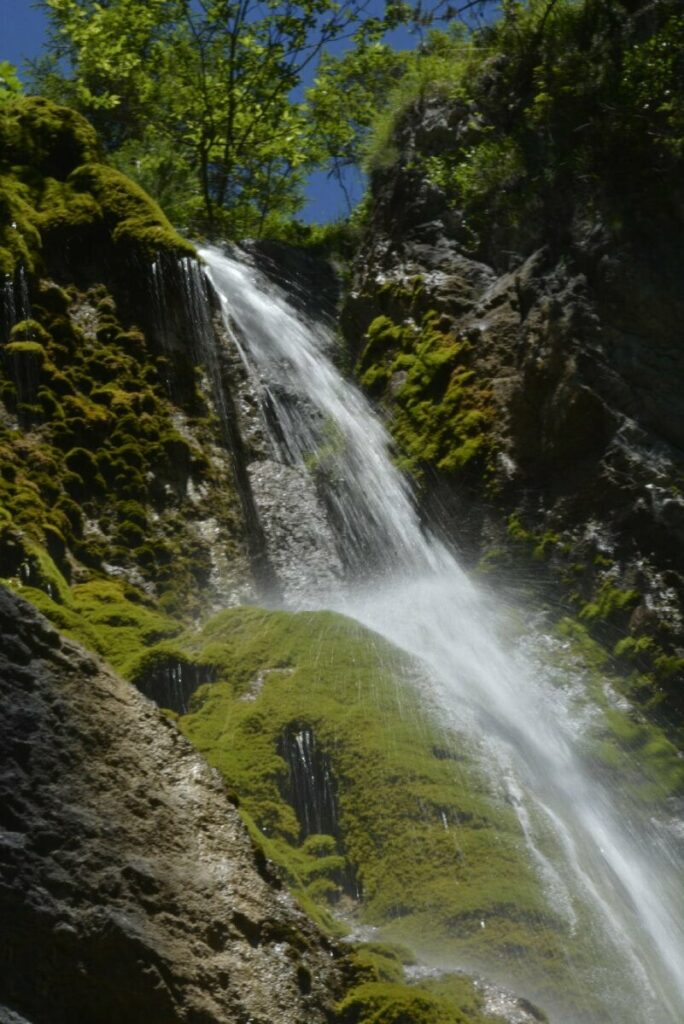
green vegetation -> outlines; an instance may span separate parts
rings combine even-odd
[[[412,989],[400,984],[380,983],[371,982],[354,988],[341,1003],[339,1009],[341,1021],[345,1024],[400,1024],[409,1020],[414,1024],[469,1024],[474,1018],[466,1017],[456,1010],[452,1003],[438,996]]]
[[[99,580],[104,588],[120,586],[121,579],[133,582],[139,599],[185,617],[199,613],[211,566],[211,548],[193,527],[194,520],[212,516],[223,530],[226,557],[235,556],[242,528],[238,502],[230,476],[211,465],[201,448],[216,444],[218,428],[195,382],[194,370],[178,355],[183,390],[173,403],[167,393],[168,359],[155,350],[135,324],[119,319],[114,299],[104,286],[62,289],[48,280],[36,285],[31,319],[15,324],[0,354],[0,507],[3,513],[0,535],[0,577],[15,579],[56,599],[54,580],[43,572],[36,550],[48,550],[56,568],[68,582]],[[83,639],[119,664],[109,646]],[[59,623],[70,629],[69,616]]]
[[[87,0],[42,0],[53,27],[46,57],[34,67],[35,84],[41,93],[78,109],[94,122],[115,164],[154,195],[176,223],[212,234],[235,237],[273,235],[283,231],[302,202],[302,191],[307,172],[339,156],[339,104],[332,109],[325,91],[330,72],[325,62],[319,67],[320,102],[304,99],[298,89],[331,45],[352,39],[366,70],[375,69],[381,86],[394,63],[392,53],[379,43],[385,31],[413,17],[409,5],[388,3],[382,17],[370,13],[360,0],[299,0],[295,3],[264,6],[255,1],[207,0],[198,6],[179,0],[157,0],[142,7],[136,0],[115,0],[104,5]],[[361,84],[354,95],[366,121],[370,119],[372,90]]]
[[[387,284],[378,296],[378,308],[391,307],[404,298],[406,311],[411,314],[400,324],[387,315],[379,315],[368,326],[357,368],[362,386],[388,408],[390,429],[400,451],[399,467],[418,478],[428,465],[447,475],[468,468],[485,469],[488,450],[488,432],[493,416],[490,392],[477,380],[470,364],[472,346],[470,340],[454,337],[449,319],[432,310],[420,313],[421,283],[416,279],[410,292]]]
[[[408,661],[385,642],[353,622],[329,613],[284,613],[242,608],[222,612],[198,632],[175,640],[200,663],[214,665],[216,682],[199,688],[179,726],[239,796],[241,811],[268,857],[280,865],[299,900],[319,921],[335,928],[330,909],[351,910],[346,879],[353,877],[363,897],[356,910],[364,921],[381,927],[383,938],[405,943],[425,956],[483,967],[500,975],[511,956],[524,965],[529,984],[552,989],[568,967],[568,956],[580,962],[564,922],[549,909],[530,864],[514,811],[495,794],[463,737],[446,737],[427,716]],[[329,760],[337,787],[339,834],[300,838],[300,824],[287,797],[288,766],[282,751],[283,736],[308,728]],[[394,957],[368,949],[359,953],[359,967],[369,983],[391,985],[399,979]]]
[[[366,166],[376,172],[399,159],[398,141],[409,118],[440,99],[450,131],[418,133],[415,145],[401,156],[443,192],[444,202],[460,215],[460,244],[496,265],[502,250],[528,251],[541,244],[563,240],[578,209],[603,210],[606,221],[616,233],[647,224],[650,218],[674,215],[671,204],[684,159],[684,77],[681,72],[684,22],[678,2],[665,0],[642,17],[644,4],[607,0],[534,0],[502,4],[502,17],[468,38],[459,33],[432,32],[418,51],[408,57],[405,72],[378,114],[366,150]]]
[[[636,669],[625,674],[623,661],[610,655],[605,646],[592,637],[584,623],[566,615],[553,624],[553,634],[561,643],[545,653],[546,667],[554,666],[562,680],[581,674],[583,680],[580,699],[594,710],[591,723],[587,728],[585,738],[585,753],[594,765],[596,776],[604,779],[629,801],[640,803],[650,810],[684,794],[684,763],[679,755],[677,745],[668,735],[666,728],[646,718],[642,709],[645,702],[642,689],[655,683]],[[628,636],[618,646],[632,646]],[[620,694],[625,694],[633,701],[629,704]]]
[[[71,246],[87,250],[94,244],[105,245],[111,236],[114,258],[150,262],[161,254],[186,255],[195,251],[173,229],[158,206],[136,186],[122,175],[100,163],[101,151],[95,132],[85,119],[74,111],[40,98],[16,97],[0,104],[0,274],[11,275],[21,266],[30,273],[42,270],[44,252]]]
[[[681,692],[678,684],[684,665],[680,655],[670,650],[671,639],[662,631],[644,629],[638,615],[647,605],[643,594],[638,588],[621,585],[620,563],[600,553],[588,558],[585,545],[582,550],[583,560],[577,561],[576,537],[563,532],[560,523],[557,529],[545,528],[520,511],[508,515],[507,527],[508,546],[486,552],[479,567],[483,573],[506,576],[523,570],[530,558],[540,564],[535,572],[534,601],[545,601],[561,587],[562,599],[559,607],[556,599],[548,609],[559,634],[568,638],[587,663],[598,673],[610,676],[616,689],[652,717],[655,729],[666,728],[674,742],[681,745]]]
[[[12,64],[7,61],[0,61],[0,105],[17,96],[22,94],[22,86],[17,74],[17,70]]]

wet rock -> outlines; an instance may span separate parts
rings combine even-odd
[[[364,351],[372,321],[385,316],[400,328],[429,314],[448,343],[465,340],[469,347],[462,358],[470,379],[461,392],[464,410],[480,409],[487,418],[480,460],[454,470],[442,445],[439,460],[425,460],[420,481],[424,510],[443,535],[473,564],[493,553],[506,570],[532,555],[537,578],[544,563],[550,568],[545,581],[561,587],[564,602],[580,609],[606,585],[627,587],[637,573],[644,606],[659,609],[684,606],[683,514],[680,491],[684,464],[684,349],[680,343],[684,309],[682,248],[676,232],[654,230],[650,241],[612,235],[598,208],[576,212],[567,232],[537,224],[533,240],[524,224],[503,250],[497,243],[497,224],[488,225],[478,247],[454,226],[453,213],[420,176],[422,157],[455,152],[473,114],[458,103],[415,107],[398,128],[398,161],[373,176],[370,222],[341,321],[354,360]],[[404,380],[382,372],[382,355],[369,367],[366,359],[362,371],[372,380],[389,425],[407,422],[401,394]],[[652,613],[648,627],[657,651],[673,654],[683,645],[671,614]],[[591,523],[612,539],[610,551],[588,550],[582,539]],[[442,398],[437,392],[419,396],[438,420]],[[665,683],[680,713],[682,706],[676,673]],[[603,636],[613,644],[620,638],[609,631]]]
[[[275,1022],[310,1024],[327,1021],[340,980],[332,950],[281,890],[274,889],[268,865],[258,858],[219,778],[145,698],[72,643],[62,640],[32,607],[4,589],[0,593],[0,689],[2,693],[0,725],[0,943],[3,953],[0,971],[0,1019],[8,1024],[143,1022]]]

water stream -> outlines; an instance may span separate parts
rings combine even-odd
[[[601,714],[579,703],[537,662],[511,646],[507,610],[468,577],[449,550],[421,526],[409,488],[391,462],[386,431],[362,395],[340,375],[330,358],[335,343],[325,329],[307,321],[289,306],[284,296],[250,262],[210,250],[202,251],[210,279],[222,300],[225,318],[258,389],[275,459],[284,464],[306,466],[318,481],[337,540],[345,574],[338,586],[324,594],[312,591],[309,604],[341,611],[376,631],[420,661],[443,720],[473,733],[517,814],[541,883],[554,907],[575,928],[578,918],[592,921],[593,941],[610,963],[610,976],[597,972],[591,1015],[581,1019],[612,1024],[680,1024],[684,1019],[684,903],[681,852],[660,818],[595,776],[586,748],[587,717]],[[575,1024],[579,1017],[560,1006],[553,1007],[553,1021]]]

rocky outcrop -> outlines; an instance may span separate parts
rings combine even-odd
[[[6,103],[0,114],[0,268],[4,271],[0,299],[0,576],[21,579],[52,599],[58,596],[41,552],[47,552],[67,585],[107,576],[139,601],[160,601],[167,611],[186,619],[266,590],[270,581],[230,394],[230,373],[207,286],[192,247],[176,234],[157,205],[133,183],[103,163],[94,131],[80,115],[36,97]]]
[[[264,857],[254,849],[218,775],[203,762],[168,719],[136,691],[76,645],[61,638],[31,606],[3,589],[0,593],[0,687],[2,691],[0,802],[0,928],[3,962],[0,974],[0,1004],[34,1024],[133,1022],[235,1022],[307,1024],[329,1020],[341,980],[336,951],[296,909]]]
[[[424,170],[438,154],[456,151],[474,111],[436,100],[417,105],[397,127],[399,155],[392,167],[374,173],[372,214],[350,297],[343,312],[343,325],[362,383],[384,408],[403,462],[418,480],[427,514],[470,561],[509,580],[532,558],[538,582],[552,582],[554,594],[604,641],[635,693],[679,722],[682,710],[684,564],[682,557],[684,510],[681,493],[684,452],[682,388],[684,361],[680,327],[684,313],[680,282],[684,258],[675,232],[655,223],[650,234],[610,230],[600,208],[588,210],[577,204],[569,221],[531,226],[522,222],[517,237],[507,234],[507,251],[492,246],[490,237],[474,247],[455,202]]]

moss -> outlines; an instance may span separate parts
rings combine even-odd
[[[586,603],[580,610],[580,619],[591,621],[597,620],[606,621],[620,617],[624,613],[634,608],[641,598],[638,591],[631,589],[626,590],[618,587],[608,581],[604,581],[599,588],[592,601]]]
[[[36,225],[43,236],[52,232],[63,232],[66,228],[70,231],[81,228],[88,228],[102,219],[102,211],[96,199],[90,194],[76,192],[70,182],[64,182],[46,177],[38,201],[38,213],[36,219]]]
[[[660,725],[645,718],[638,705],[623,701],[617,706],[614,695],[642,685],[641,676],[625,678],[616,674],[614,665],[604,647],[591,637],[586,626],[566,616],[556,625],[555,632],[565,641],[556,656],[557,667],[575,674],[580,666],[585,674],[587,690],[594,708],[591,725],[586,734],[587,752],[599,776],[607,771],[613,784],[622,792],[628,792],[633,800],[642,803],[650,810],[684,794],[684,766],[677,746]],[[620,647],[630,649],[641,640],[629,637],[620,642]]]
[[[78,193],[85,193],[94,197],[98,204],[105,223],[111,231],[114,243],[124,251],[138,253],[148,260],[154,260],[161,253],[175,256],[196,255],[194,247],[175,232],[158,205],[139,187],[119,171],[101,164],[90,163],[77,168],[69,177],[69,184]]]
[[[95,131],[85,119],[75,111],[39,97],[23,97],[2,105],[0,112],[0,149],[4,161],[11,165],[28,165],[44,176],[64,179],[72,168],[99,157],[100,149]]]
[[[67,545],[61,560],[73,559],[90,569],[102,571],[106,563],[133,578],[149,580],[167,608],[183,619],[199,612],[211,565],[208,548],[193,536],[193,515],[187,515],[185,491],[190,472],[208,473],[207,459],[177,431],[178,411],[157,387],[158,376],[141,332],[133,326],[128,330],[115,318],[116,305],[104,285],[90,290],[87,301],[81,294],[68,294],[47,282],[40,289],[51,309],[67,311],[54,313],[38,305],[33,307],[36,318],[16,324],[0,365],[0,389],[10,409],[20,415],[24,433],[9,435],[0,495],[14,516],[15,525],[45,543],[47,528],[58,530]],[[227,552],[236,527],[235,500],[229,481],[221,481],[221,509],[210,513],[225,525]],[[214,445],[218,427],[202,419],[193,428],[195,437]],[[83,536],[83,517],[79,505],[91,523],[88,537]],[[120,498],[112,516],[112,492]]]
[[[10,334],[10,342],[17,343],[24,342],[38,344],[44,349],[51,344],[52,338],[49,332],[38,322],[32,319],[28,319],[19,322],[12,327]]]
[[[460,740],[459,761],[438,756],[446,739],[421,711],[407,680],[412,666],[390,646],[352,622],[328,613],[269,613],[256,609],[233,609],[212,619],[197,636],[187,639],[188,649],[215,666],[217,682],[196,691],[191,714],[180,718],[180,728],[241,796],[241,808],[259,829],[266,854],[282,866],[298,896],[319,899],[319,888],[307,891],[307,883],[320,875],[333,882],[342,864],[326,853],[322,865],[308,862],[312,849],[299,843],[299,825],[283,794],[288,767],[279,752],[280,738],[288,728],[309,726],[330,761],[337,782],[342,846],[337,848],[361,885],[363,919],[381,927],[385,936],[409,944],[426,954],[497,965],[515,948],[531,973],[562,971],[565,927],[548,908],[527,858],[515,814],[495,798]]]
[[[390,413],[389,428],[401,452],[400,467],[418,477],[429,465],[448,476],[476,467],[485,468],[490,445],[490,430],[493,419],[491,395],[486,385],[477,380],[471,366],[471,343],[451,334],[447,323],[436,311],[426,310],[417,321],[410,317],[400,324],[387,315],[379,315],[369,325],[357,368],[362,386],[386,404]],[[410,310],[422,292],[408,289],[403,298]],[[401,298],[392,293],[392,302]]]
[[[404,985],[385,982],[368,982],[354,988],[338,1006],[339,1024],[425,1024],[470,1024],[468,1018],[454,1007],[452,1003],[444,998],[414,989]]]
[[[174,258],[196,254],[194,248],[176,233],[158,206],[141,189],[119,172],[101,163],[97,138],[91,126],[76,112],[39,98],[29,97],[3,104],[0,113],[0,272],[10,275],[21,265],[30,272],[40,271],[46,250],[56,241],[58,250],[68,240],[76,255],[79,249],[110,238],[116,254],[123,258],[136,258],[149,263],[161,255]]]
[[[33,341],[11,341],[5,347],[4,351],[7,356],[13,357],[14,361],[20,360],[25,364],[41,367],[46,359],[46,352],[44,347],[39,342]]]
[[[37,215],[31,200],[31,193],[27,185],[5,172],[0,158],[0,273],[6,276],[12,275],[21,265],[30,272],[35,269],[41,245],[41,237],[36,223]],[[2,113],[0,109],[0,126],[2,125]],[[0,127],[0,137],[3,131]]]
[[[363,982],[379,982],[402,983],[404,979],[404,964],[407,958],[397,953],[397,948],[388,944],[376,943],[366,943],[355,947],[352,958],[357,977]],[[412,960],[409,954],[408,963]]]

